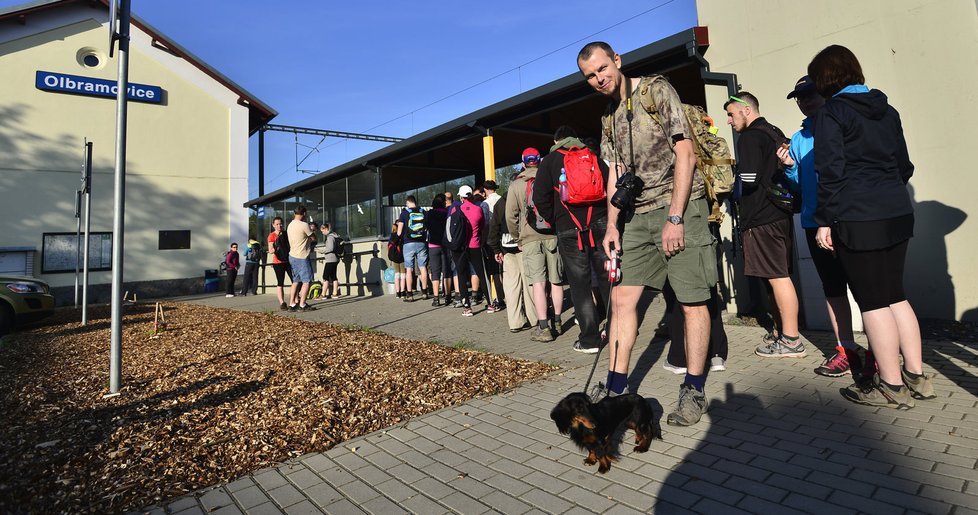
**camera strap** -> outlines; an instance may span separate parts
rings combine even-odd
[[[632,95],[632,85],[631,78],[625,76],[626,82],[626,119],[628,123],[630,162],[629,168],[632,173],[636,171],[635,166],[634,147],[632,131],[633,110]]]

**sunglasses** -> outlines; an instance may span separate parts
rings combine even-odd
[[[751,105],[746,101],[735,96],[730,96],[727,101],[733,101],[738,102],[747,106]]]

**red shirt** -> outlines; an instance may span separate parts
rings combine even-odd
[[[274,242],[278,239],[279,235],[278,233],[273,231],[269,235],[267,239],[268,244],[268,248],[271,253],[272,259],[272,264],[280,264],[284,263],[275,256],[274,252],[271,252],[274,247]],[[285,234],[284,232],[281,234]]]

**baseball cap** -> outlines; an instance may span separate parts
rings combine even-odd
[[[464,185],[459,188],[458,192],[458,196],[461,198],[468,198],[471,193],[472,193],[472,189],[469,185]]]
[[[535,164],[539,163],[540,159],[540,153],[536,148],[528,147],[523,151],[522,156],[522,160],[524,165]]]
[[[807,75],[799,79],[796,83],[793,90],[788,94],[786,98],[789,99],[796,97],[802,94],[814,91],[815,87],[814,81]]]

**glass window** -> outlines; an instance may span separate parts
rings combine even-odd
[[[355,238],[370,237],[379,235],[384,233],[377,226],[377,210],[376,187],[377,175],[372,169],[352,175],[347,179],[348,193],[347,209],[349,228],[349,238]]]

